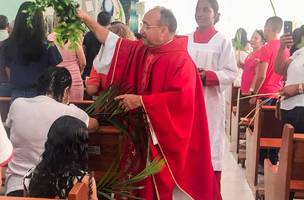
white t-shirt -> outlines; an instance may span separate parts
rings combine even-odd
[[[296,84],[303,83],[304,81],[304,48],[302,48],[293,53],[295,54],[293,54],[290,58],[292,60],[288,67],[287,74],[286,86]],[[304,94],[300,94],[302,95],[297,95],[283,100],[281,104],[281,109],[286,110],[290,110],[296,107],[296,106],[300,107],[304,107]]]
[[[14,152],[11,162],[8,164],[8,168],[6,172],[6,194],[12,191],[19,190],[23,190],[23,178],[27,171],[35,166],[39,163],[41,154],[44,152],[44,145],[47,139],[47,135],[50,128],[54,121],[63,115],[67,115],[75,117],[83,121],[88,125],[89,121],[89,117],[85,112],[74,105],[66,105],[46,96],[39,96],[32,98],[19,98],[14,101],[10,107],[7,119],[6,124],[10,129],[10,139],[13,144]]]

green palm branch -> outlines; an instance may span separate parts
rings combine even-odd
[[[241,44],[241,32],[237,32],[236,37],[236,38],[232,40],[232,44],[233,46],[236,50],[245,51],[245,47]]]
[[[132,93],[132,87],[122,83],[116,83],[111,85],[107,88],[99,95],[94,103],[85,110],[91,116],[97,118],[100,123],[109,123],[122,131],[125,140],[129,140],[134,144],[136,159],[135,163],[126,169],[120,170],[122,158],[121,154],[116,158],[102,177],[97,183],[98,195],[106,199],[114,199],[113,195],[115,196],[124,197],[132,199],[141,199],[133,195],[133,191],[143,189],[143,186],[138,186],[137,183],[143,180],[147,177],[160,171],[163,167],[165,163],[164,159],[157,158],[147,165],[147,166],[134,176],[131,173],[138,171],[138,164],[146,162],[148,151],[148,135],[146,132],[148,126],[143,109],[138,109],[125,113],[120,106],[119,101],[115,100],[116,96],[128,93]]]
[[[69,48],[72,49],[77,49],[78,45],[81,41],[81,35],[85,32],[86,28],[85,27],[76,15],[79,5],[76,1],[72,0],[35,0],[31,6],[26,10],[22,11],[28,14],[27,21],[27,25],[32,28],[32,21],[33,17],[37,11],[45,11],[45,9],[49,7],[53,7],[59,20],[59,25],[54,30],[56,37],[56,42],[61,47],[68,42],[70,43]]]
[[[157,157],[140,172],[134,176],[131,176],[124,180],[122,179],[126,177],[119,177],[118,173],[113,173],[113,169],[114,171],[118,169],[118,165],[113,163],[104,176],[98,181],[97,186],[98,195],[99,195],[109,200],[114,200],[113,194],[115,196],[124,197],[132,199],[142,199],[138,197],[131,193],[134,191],[144,189],[144,186],[136,185],[139,182],[143,180],[149,176],[157,173],[161,171],[165,164],[165,163],[164,159],[159,159],[161,158]]]
[[[270,1],[270,3],[275,16],[277,16],[276,12],[273,1],[271,0]]]

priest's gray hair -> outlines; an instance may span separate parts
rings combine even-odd
[[[171,10],[164,7],[159,6],[155,8],[159,9],[160,15],[160,24],[164,26],[167,26],[170,32],[171,33],[175,33],[177,28],[177,22],[175,17],[172,11]]]

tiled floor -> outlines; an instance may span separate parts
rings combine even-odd
[[[226,146],[225,150],[224,163],[222,175],[222,187],[221,189],[223,200],[254,200],[254,197],[246,181],[245,176],[245,170],[240,167],[242,166],[238,165],[237,165],[236,161],[229,150],[229,143],[227,139],[226,140]]]

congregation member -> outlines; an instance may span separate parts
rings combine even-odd
[[[291,55],[296,51],[302,47],[303,43],[302,38],[304,34],[304,25],[300,26],[302,27],[297,28],[292,32],[293,44],[290,48],[290,55]]]
[[[40,157],[44,150],[44,144],[47,139],[47,134],[54,121],[61,116],[66,115],[73,116],[83,121],[89,128],[94,130],[98,127],[98,123],[95,119],[91,118],[82,110],[72,104],[68,105],[69,101],[69,92],[72,82],[72,77],[67,69],[59,67],[50,67],[39,77],[37,85],[38,96],[31,98],[18,98],[11,104],[6,122],[6,126],[10,128],[10,139],[14,148],[14,153],[12,159],[8,164],[8,167],[6,173],[6,194],[9,196],[23,196],[23,177],[27,171],[37,165],[40,161]]]
[[[97,95],[101,93],[105,88],[106,82],[106,75],[101,73],[97,73],[94,67],[91,70],[90,76],[86,81],[86,92],[90,95]],[[135,38],[128,26],[121,22],[112,22],[108,30],[125,39],[134,40]],[[98,66],[100,60],[98,55],[94,60],[93,65]],[[102,53],[102,49],[101,48],[100,53]]]
[[[274,63],[280,46],[280,33],[282,28],[283,22],[281,18],[277,16],[274,16],[267,19],[264,28],[264,35],[267,42],[259,51],[260,51],[258,58],[259,62],[256,67],[256,72],[255,77],[253,83],[253,94],[259,94],[264,96],[258,97],[258,98],[264,101],[263,105],[275,105],[278,97],[277,93],[282,89],[283,85],[283,79],[282,75],[275,73]],[[274,166],[278,161],[278,149],[261,149],[260,151],[259,168],[264,165],[264,159],[268,157]],[[289,56],[289,52],[288,49],[284,49],[283,53],[286,60]],[[257,97],[253,97],[249,101],[250,104],[256,104]]]
[[[233,48],[230,40],[225,37],[221,33],[216,30],[214,26],[219,20],[220,15],[218,2],[215,0],[198,0],[196,8],[195,17],[198,26],[195,32],[189,35],[188,40],[188,50],[196,65],[200,73],[200,77],[204,87],[204,97],[206,104],[210,137],[212,162],[219,187],[220,187],[221,174],[223,162],[225,133],[225,90],[231,86],[237,76],[237,67]]]
[[[281,18],[277,16],[272,17],[268,18],[265,24],[264,29],[264,35],[267,42],[261,49],[258,59],[260,60],[256,67],[256,74],[253,83],[253,94],[270,94],[259,97],[262,100],[267,100],[266,104],[271,105],[275,105],[277,100],[276,94],[283,86],[283,80],[282,76],[274,72],[274,62],[279,49],[280,43],[280,33],[282,28],[283,22]],[[249,101],[251,104],[255,104],[257,99],[256,97],[252,97]],[[285,49],[284,54],[285,58],[289,58],[289,53],[287,49]]]
[[[126,111],[143,108],[150,125],[147,131],[151,139],[149,147],[151,160],[159,155],[165,159],[166,165],[159,174],[147,178],[144,182],[144,189],[139,192],[138,196],[147,200],[158,199],[166,200],[179,199],[197,199],[214,200],[221,199],[217,186],[211,162],[208,128],[201,80],[194,64],[187,51],[187,37],[181,36],[175,36],[177,25],[176,19],[171,11],[163,7],[155,7],[144,15],[140,32],[143,38],[138,41],[133,41],[122,39],[101,26],[83,11],[78,10],[78,16],[95,34],[98,40],[104,44],[104,54],[102,54],[103,63],[98,66],[94,66],[97,72],[107,74],[107,84],[121,81],[133,87],[135,93],[118,96],[116,99],[121,101],[122,108]]]
[[[17,13],[13,30],[8,39],[4,41],[0,48],[0,68],[5,67],[12,89],[12,101],[19,97],[33,97],[38,95],[35,87],[35,83],[39,76],[50,66],[54,66],[60,63],[62,59],[58,50],[55,46],[48,46],[45,34],[45,29],[42,11],[37,11],[34,15],[32,21],[32,28],[27,25],[28,13],[22,12],[31,6],[33,3],[28,1],[21,4]]]
[[[255,30],[252,35],[250,41],[251,46],[253,50],[253,52],[249,54],[246,58],[244,62],[243,72],[241,81],[241,85],[240,89],[242,94],[250,94],[252,91],[252,84],[256,71],[256,67],[259,62],[259,58],[260,51],[259,51],[264,44],[265,43],[265,39],[262,30]]]
[[[70,73],[72,77],[72,84],[70,90],[70,100],[75,100],[79,101],[83,100],[84,96],[84,88],[83,81],[81,75],[83,71],[86,64],[86,60],[84,52],[82,45],[82,38],[78,41],[76,49],[71,49],[70,46],[70,42],[68,42],[61,47],[60,45],[56,43],[56,35],[55,33],[51,33],[48,37],[48,41],[52,42],[53,44],[57,46],[58,49],[62,58],[62,62],[57,65],[59,67],[65,67]],[[57,27],[58,23],[58,17],[54,17],[54,26]]]
[[[44,150],[41,160],[37,166],[33,168],[26,174],[24,179],[25,191],[26,196],[40,198],[55,198],[66,199],[70,191],[75,184],[79,182],[85,183],[89,187],[88,196],[88,200],[97,200],[96,184],[94,179],[88,172],[88,130],[85,123],[79,119],[71,116],[63,116],[55,120],[48,132]]]
[[[89,32],[85,34],[83,42],[83,44],[85,52],[86,61],[86,65],[83,72],[82,76],[83,80],[86,80],[86,76],[87,77],[90,75],[93,63],[94,60],[100,49],[101,45],[101,44],[96,38],[93,32],[91,31],[89,31]],[[97,17],[97,22],[101,25],[108,28],[110,25],[111,21],[111,17],[110,13],[106,12],[107,11],[103,11],[99,13]]]
[[[284,88],[280,91],[284,99],[281,101],[282,121],[293,125],[296,133],[304,133],[304,72],[303,68],[304,64],[304,47],[298,46],[303,42],[304,34],[303,30],[300,36],[301,40],[296,40],[294,41],[292,36],[288,34],[283,35],[280,40],[281,41],[280,46],[275,62],[275,72],[281,75],[286,76],[286,80]],[[293,47],[293,49],[299,48],[292,55],[289,59],[286,59],[284,52],[287,47]]]
[[[0,150],[1,148],[0,155],[0,187],[2,184],[2,166],[4,166],[11,160],[13,153],[13,147],[9,139],[8,139],[6,131],[2,123],[1,123],[0,126]],[[2,122],[1,117],[0,115],[0,118],[1,122]]]
[[[0,43],[8,38],[9,36],[8,28],[9,28],[8,18],[4,15],[0,15]]]

